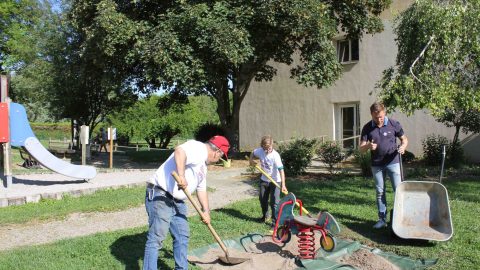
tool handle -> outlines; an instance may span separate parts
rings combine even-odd
[[[281,189],[280,185],[266,172],[259,166],[257,165],[255,165],[255,168],[259,170],[261,173],[267,177],[267,179],[275,185],[280,189]],[[310,217],[312,217],[311,216],[308,210],[307,210],[297,202],[296,201],[296,205],[300,207],[304,213]],[[287,195],[288,193],[282,191],[283,194]]]
[[[204,220],[206,219],[205,215],[198,204],[196,202],[191,195],[188,189],[185,187],[186,188],[182,188],[182,189],[189,200],[201,217],[203,221]],[[206,224],[217,242],[225,253],[227,258],[229,257],[227,248],[226,247],[223,242],[210,223]],[[174,171],[171,173],[177,183],[179,183],[180,182],[178,174]]]

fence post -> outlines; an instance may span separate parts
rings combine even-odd
[[[136,151],[138,152],[139,151],[139,147],[137,142],[136,147]]]

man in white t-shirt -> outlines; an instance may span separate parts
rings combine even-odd
[[[258,158],[262,169],[271,176],[271,177],[281,188],[281,190],[264,175],[261,176],[259,198],[262,211],[262,221],[267,222],[271,217],[272,224],[270,225],[274,226],[276,221],[275,210],[278,206],[280,199],[280,192],[288,193],[285,182],[285,176],[280,155],[277,151],[273,149],[273,140],[270,135],[262,136],[261,143],[261,147],[254,149],[250,156],[250,165],[255,166],[254,157]],[[268,214],[269,204],[269,197],[270,199],[270,218]]]
[[[181,188],[186,187],[192,193],[196,191],[199,202],[205,214],[205,223],[210,223],[209,206],[206,185],[207,164],[216,162],[224,155],[226,156],[229,149],[229,142],[224,136],[214,136],[206,143],[190,140],[176,147],[174,152],[159,168],[147,183],[145,203],[149,226],[145,248],[143,269],[157,269],[158,253],[169,231],[173,239],[173,253],[175,261],[175,269],[188,269],[187,257],[189,236],[189,227],[187,219],[187,206],[185,202],[186,196]],[[177,172],[181,182],[178,186],[172,175],[173,170]]]

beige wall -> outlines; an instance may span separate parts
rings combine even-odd
[[[379,34],[364,36],[360,44],[360,59],[357,63],[344,66],[344,74],[335,84],[325,89],[309,88],[298,85],[294,80],[290,79],[289,67],[282,64],[274,64],[278,69],[277,76],[270,82],[253,82],[243,102],[240,113],[240,149],[245,150],[250,150],[259,145],[260,137],[265,134],[271,134],[276,141],[287,140],[293,137],[304,137],[311,138],[326,135],[331,139],[338,139],[338,135],[335,131],[336,128],[334,110],[336,104],[359,103],[360,117],[360,129],[370,118],[369,107],[376,99],[375,85],[382,75],[382,71],[395,64],[396,47],[391,22],[385,19],[385,31]],[[435,133],[445,136],[449,139],[453,138],[454,130],[436,122],[433,118],[423,111],[419,111],[411,116],[389,111],[389,116],[400,121],[409,140],[408,150],[420,156],[422,152],[421,141],[429,134]],[[480,161],[480,154],[467,148],[467,156],[476,161]],[[469,145],[475,145],[479,150],[480,138],[470,140]]]

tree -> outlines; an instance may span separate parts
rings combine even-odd
[[[32,30],[37,23],[39,18],[43,12],[42,4],[49,4],[44,1],[28,0],[23,0],[19,1],[15,0],[2,0],[0,3],[0,73],[4,73],[8,67],[15,66],[18,62],[18,55],[31,50],[30,49],[31,42],[24,42],[29,40],[28,34]]]
[[[226,127],[234,149],[238,148],[239,113],[242,102],[253,80],[269,81],[277,74],[272,62],[292,64],[294,54],[298,55],[302,63],[291,68],[291,76],[304,85],[321,87],[328,86],[340,76],[342,68],[337,61],[335,49],[331,41],[340,29],[352,37],[360,38],[362,34],[379,32],[384,28],[378,16],[390,4],[391,0],[352,1],[310,0],[250,1],[231,0],[211,1],[161,1],[79,0],[74,3],[72,18],[86,38],[82,43],[85,48],[97,47],[105,56],[122,61],[112,61],[110,68],[117,69],[119,62],[132,72],[124,78],[134,83],[139,91],[148,91],[162,87],[171,92],[206,94],[214,97],[217,103],[217,111],[222,125]]]
[[[0,70],[7,74],[12,74],[11,79],[9,95],[14,101],[22,103],[27,108],[27,112],[30,120],[34,121],[41,120],[46,120],[48,116],[45,103],[46,98],[44,97],[45,89],[49,87],[51,82],[50,76],[52,67],[48,59],[48,55],[47,50],[52,44],[50,40],[56,30],[55,26],[58,22],[58,14],[52,12],[50,2],[41,0],[35,1],[26,0],[22,1],[1,1],[0,6]]]
[[[159,138],[158,147],[163,148],[167,148],[171,140],[174,136],[181,135],[185,137],[191,137],[192,133],[204,122],[219,120],[214,116],[215,105],[210,97],[202,96],[191,96],[181,100],[173,98],[169,95],[165,94],[161,96],[153,95],[138,101],[131,107],[120,112],[112,114],[109,119],[119,132],[125,134],[130,137],[142,138],[148,143],[151,148],[157,148],[157,140]]]
[[[479,132],[480,120],[480,93],[479,89],[480,67],[480,7],[480,1],[444,1],[420,0],[401,13],[395,23],[395,32],[397,36],[398,52],[395,66],[386,70],[382,79],[377,86],[381,89],[380,97],[391,107],[397,107],[409,115],[418,109],[428,109],[437,120],[457,129],[452,143],[457,144],[460,129],[466,132]]]

